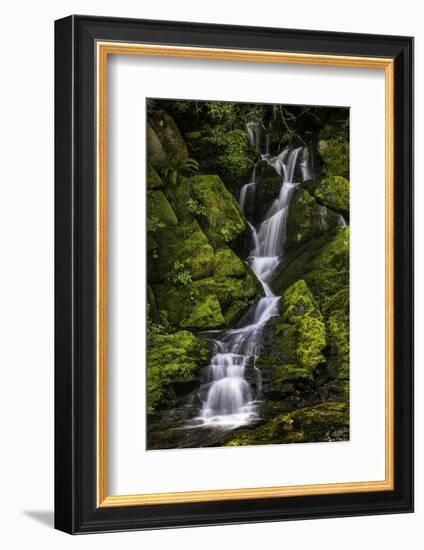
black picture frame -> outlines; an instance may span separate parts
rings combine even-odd
[[[55,380],[55,528],[72,534],[96,532],[255,522],[413,512],[413,39],[409,37],[341,33],[316,31],[141,20],[73,15],[55,22]],[[394,205],[394,304],[395,316],[394,339],[394,490],[386,491],[141,506],[97,507],[96,447],[96,160],[95,43],[100,40],[278,52],[298,52],[342,56],[382,57],[394,59]]]

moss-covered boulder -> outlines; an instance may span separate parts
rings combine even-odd
[[[301,187],[295,190],[289,206],[286,224],[286,250],[289,251],[300,247],[312,239],[320,236],[327,232],[334,230],[339,224],[339,219],[337,214],[323,206],[317,203],[315,199],[304,189]]]
[[[298,335],[296,326],[285,322],[279,317],[273,317],[268,322],[263,331],[263,340],[260,355],[256,358],[255,366],[261,371],[262,385],[262,394],[267,399],[283,399],[288,394],[292,393],[294,389],[294,383],[311,379],[311,372],[300,365],[297,358],[297,345]]]
[[[167,282],[160,284],[154,285],[154,291],[159,309],[167,310],[170,324],[177,328],[187,328],[193,330],[204,330],[217,329],[231,326],[239,320],[250,307],[261,295],[261,288],[251,271],[241,262],[235,260],[234,256],[225,249],[217,252],[218,259],[224,255],[231,258],[233,263],[225,268],[221,265],[214,276],[191,281],[185,285],[181,284],[172,285]]]
[[[282,298],[282,303],[281,308],[283,321],[287,322],[296,326],[297,330],[297,342],[296,349],[297,361],[301,367],[311,372],[320,364],[325,362],[325,358],[321,351],[326,347],[326,334],[324,320],[317,303],[304,280],[301,279],[287,289]]]
[[[168,406],[174,402],[177,395],[181,392],[187,391],[187,389],[196,387],[199,382],[199,369],[207,363],[209,353],[208,348],[204,341],[196,337],[188,331],[182,331],[169,335],[158,335],[148,347],[147,366],[147,411],[150,415],[163,404]]]
[[[242,261],[235,253],[232,249],[227,246],[216,249],[215,259],[216,257],[216,269],[215,273],[218,278],[227,277],[244,278],[251,272]]]
[[[328,176],[319,180],[307,182],[304,185],[313,196],[314,196],[318,203],[340,213],[345,217],[349,217],[349,198],[350,190],[349,181],[345,178],[341,176]]]
[[[152,190],[148,192],[148,220],[156,220],[164,226],[159,229],[166,227],[178,225],[178,221],[171,205],[161,190]]]
[[[152,163],[148,163],[147,168],[147,188],[150,189],[158,189],[164,187],[164,184],[159,175],[155,169],[151,164]]]
[[[158,230],[154,236],[157,246],[154,255],[149,256],[148,269],[148,275],[151,282],[167,281],[171,284],[185,284],[193,280],[211,276],[215,270],[216,262],[214,250],[196,220],[181,225],[177,225]]]
[[[286,289],[300,278],[304,279],[320,306],[321,311],[325,311],[327,302],[338,292],[349,285],[349,227],[339,228],[334,231],[311,240],[293,256],[289,258],[278,276],[273,282],[273,286],[276,291],[283,293]]]
[[[264,396],[269,399],[284,399],[285,395],[292,393],[300,385],[304,386],[306,382],[311,387],[315,382],[316,369],[327,362],[323,352],[327,345],[325,321],[317,303],[304,280],[299,280],[286,290],[282,297],[280,306],[281,316],[272,318],[268,322],[263,332],[263,341],[260,355],[255,362],[262,374]]]
[[[271,421],[257,427],[241,430],[234,436],[226,442],[226,446],[262,445],[269,444],[299,443],[333,441],[345,441],[349,439],[349,409],[347,403],[335,402],[328,402],[309,407],[303,408],[275,416]]]
[[[323,164],[321,172],[325,176],[342,176],[349,179],[349,143],[348,138],[338,125],[328,124],[320,132],[318,140],[318,152],[322,160]]]
[[[156,301],[159,309],[165,311],[170,324],[175,329],[188,329],[193,331],[219,329],[225,327],[225,322],[219,301],[216,294],[207,291],[207,289],[199,288],[197,283],[201,281],[195,281],[186,285],[175,285],[167,283],[153,285],[154,293],[156,297]]]
[[[221,179],[215,175],[200,175],[191,178],[193,196],[199,203],[205,207],[205,221],[203,229],[208,237],[215,247],[219,247],[230,243],[236,239],[246,228],[240,209],[236,200],[227,190]]]
[[[327,310],[327,305],[334,295],[344,288],[348,288],[349,284],[349,258],[350,254],[349,241],[350,230],[348,226],[340,229],[336,234],[322,249],[312,262],[305,277],[308,285],[316,299],[320,303],[323,310]]]
[[[155,167],[160,165],[169,159],[173,161],[182,161],[188,158],[188,153],[186,145],[182,136],[172,117],[164,111],[157,110],[150,113],[148,120],[147,133],[147,146],[148,158],[151,164]]]

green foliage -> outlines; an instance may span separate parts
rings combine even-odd
[[[190,273],[186,268],[186,263],[178,260],[174,261],[174,267],[175,273],[172,279],[174,283],[182,284],[180,285],[185,286],[192,282],[192,277]]]
[[[207,116],[214,122],[219,123],[225,126],[229,126],[235,123],[236,117],[236,107],[234,103],[222,102],[206,102],[205,105],[207,112]]]
[[[187,211],[191,214],[197,216],[206,216],[207,212],[207,211],[206,207],[193,198],[189,198],[187,202]]]
[[[156,216],[152,215],[147,217],[147,231],[151,233],[154,233],[164,228],[165,228],[166,224],[159,220],[160,219]]]
[[[330,123],[324,126],[319,135],[318,147],[318,151],[323,161],[322,176],[342,176],[349,179],[349,118],[335,123]]]
[[[199,165],[197,161],[191,158],[183,160],[168,157],[159,163],[157,167],[160,174],[167,183],[174,186],[178,185],[181,179],[181,176],[189,176],[199,171]]]
[[[249,175],[254,163],[248,142],[246,131],[241,129],[236,129],[228,131],[225,127],[218,126],[213,128],[208,139],[211,144],[217,149],[217,165],[220,169],[225,180],[229,182],[234,183],[238,186],[247,181]]]

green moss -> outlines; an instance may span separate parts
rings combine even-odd
[[[312,262],[309,273],[305,277],[305,279],[323,309],[326,309],[327,301],[338,292],[349,285],[349,239],[350,231],[348,226],[340,229],[330,242],[324,246],[320,253]]]
[[[216,271],[215,273],[217,277],[245,277],[247,272],[247,267],[235,253],[233,250],[228,247],[223,247],[216,250]]]
[[[159,190],[155,191],[148,191],[148,218],[152,219],[156,219],[165,226],[174,226],[178,224],[178,221],[172,208],[172,207],[165,196],[162,191]]]
[[[155,236],[158,245],[155,257],[149,257],[148,268],[148,272],[149,280],[153,282],[164,281],[175,277],[175,263],[179,262],[185,265],[185,269],[193,280],[209,276],[214,273],[216,264],[214,251],[207,238],[196,220],[165,230],[161,231]]]
[[[333,374],[336,378],[343,379],[349,379],[349,355],[350,351],[349,332],[349,318],[345,312],[339,310],[332,313],[328,318],[327,325],[332,355],[330,362],[329,360],[330,369],[333,370]]]
[[[150,285],[147,285],[147,296],[148,314],[149,318],[154,322],[158,323],[159,321],[159,312],[158,310],[154,293]]]
[[[265,444],[334,441],[344,441],[349,439],[349,411],[347,403],[329,402],[311,407],[307,407],[290,412],[278,415],[269,422],[255,428],[242,430],[227,442],[225,446],[239,446]]]
[[[261,295],[261,290],[256,280],[251,272],[246,267],[244,277],[217,276],[204,279],[195,282],[193,285],[193,290],[201,295],[213,294],[218,298],[224,317],[226,326],[230,326],[241,318],[247,311],[252,304],[256,302]]]
[[[176,286],[167,282],[160,284],[154,285],[154,291],[159,308],[168,311],[168,317],[173,327],[180,328],[189,328],[193,330],[201,330],[222,328],[227,326],[231,326],[243,316],[254,302],[260,297],[261,293],[259,286],[247,267],[243,277],[235,277],[218,275],[197,280],[184,286]]]
[[[171,335],[159,335],[155,337],[154,345],[148,346],[147,367],[147,411],[150,415],[162,404],[169,405],[173,400],[181,384],[197,384],[200,367],[206,364],[209,353],[206,344],[188,331],[181,331]]]
[[[348,288],[349,282],[349,227],[339,228],[333,232],[312,240],[297,254],[289,259],[278,276],[273,283],[275,290],[283,292],[300,277],[304,279],[319,304],[322,311],[326,311],[327,304],[340,290]]]
[[[228,130],[223,127],[217,127],[212,132],[208,139],[211,144],[217,149],[217,157],[216,162],[225,181],[228,181],[233,187],[238,188],[247,181],[254,164],[253,160],[254,155],[250,149],[246,132],[240,129]]]
[[[147,188],[150,189],[155,189],[163,187],[164,185],[160,177],[156,171],[150,163],[148,163],[147,168]]]
[[[228,192],[225,186],[219,177],[214,175],[204,175],[200,176],[195,176],[191,178],[193,197],[206,207],[206,211],[204,231],[215,247],[219,247],[231,242],[240,234],[245,230],[245,224],[237,202],[233,196]]]
[[[310,240],[336,228],[339,222],[338,217],[335,213],[323,206],[318,204],[312,196],[304,188],[298,188],[295,191],[289,206],[286,227],[286,250],[289,251],[300,247]]]
[[[349,143],[346,137],[336,129],[327,127],[321,132],[318,144],[318,151],[323,161],[322,174],[326,176],[342,176],[349,179]]]
[[[299,280],[288,289],[284,294],[282,298],[282,317],[285,321],[295,325],[297,329],[297,359],[300,366],[312,372],[319,364],[325,363],[325,358],[321,351],[326,347],[326,337],[325,326],[322,315],[314,298],[304,280]]]
[[[164,111],[157,110],[150,113],[148,121],[147,139],[148,153],[148,159],[155,167],[170,158],[174,161],[182,161],[188,158],[188,154],[186,145],[172,117]]]
[[[225,322],[221,309],[220,303],[215,295],[207,295],[203,301],[195,304],[189,316],[180,323],[181,328],[191,328],[197,330],[204,330],[212,328],[218,328],[224,326]]]
[[[314,196],[319,203],[348,217],[349,215],[349,198],[350,190],[349,181],[345,178],[341,176],[328,176],[316,181],[307,182],[305,185],[307,188]]]

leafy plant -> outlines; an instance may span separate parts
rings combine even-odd
[[[159,321],[153,321],[150,314],[150,304],[147,304],[147,340],[148,344],[152,344],[155,340],[157,336],[162,335],[168,333],[167,328],[169,324],[165,310],[160,310],[159,315]]]
[[[205,206],[201,204],[196,200],[191,198],[189,198],[187,202],[187,211],[191,214],[196,216],[197,215],[201,215],[206,216],[207,212],[207,210]]]
[[[185,263],[178,260],[174,262],[174,267],[175,273],[172,279],[173,282],[176,283],[183,285],[181,286],[186,286],[192,282],[192,278],[190,272],[186,268]]]
[[[212,121],[221,123],[227,126],[233,124],[236,118],[236,107],[234,103],[212,102],[206,102],[205,106],[206,106],[208,116]]]
[[[155,216],[149,216],[147,219],[147,231],[151,233],[154,233],[159,230],[164,228],[165,224],[159,220],[160,219]]]
[[[175,186],[178,185],[181,176],[188,176],[195,173],[199,170],[199,165],[197,161],[191,158],[183,160],[179,160],[168,158],[167,160],[162,162],[161,166],[159,167],[159,171],[163,178],[167,183]]]
[[[238,129],[227,131],[220,127],[216,127],[211,132],[209,139],[212,145],[218,149],[219,153],[217,159],[217,163],[224,175],[225,179],[238,185],[246,181],[253,167],[253,162],[251,156],[246,131]]]

